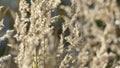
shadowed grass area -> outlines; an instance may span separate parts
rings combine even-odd
[[[104,22],[101,20],[95,20],[96,24],[98,27],[99,28],[102,30],[105,30],[106,25],[105,22]]]

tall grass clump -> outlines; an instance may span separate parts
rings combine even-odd
[[[119,68],[120,66],[120,45],[119,47],[120,41],[120,11],[119,0],[20,0],[18,10],[19,8],[19,11],[15,11],[16,13],[9,8],[3,9],[4,13],[0,14],[0,29],[3,30],[5,26],[4,21],[4,17],[3,17],[6,13],[10,15],[11,18],[13,19],[12,28],[6,29],[6,31],[2,33],[0,33],[0,45],[3,45],[4,39],[5,41],[5,46],[6,46],[3,52],[0,52],[2,54],[0,58],[0,66],[4,68],[6,64],[10,66],[7,68],[10,68],[15,65],[15,67],[13,68]]]

